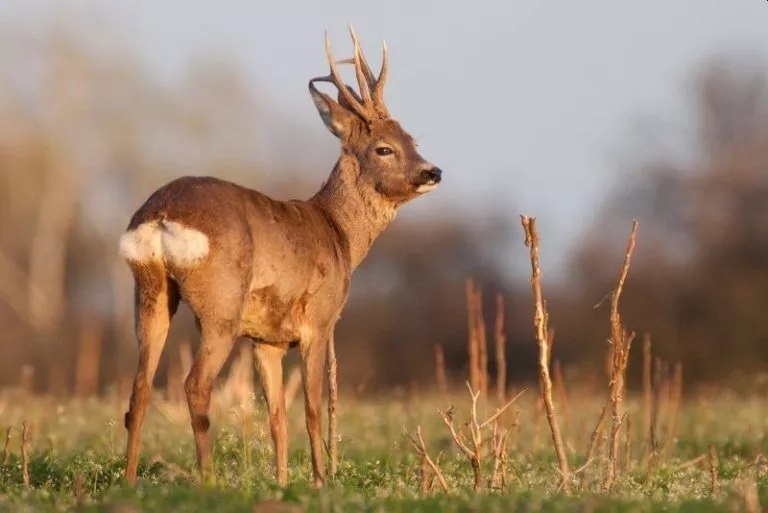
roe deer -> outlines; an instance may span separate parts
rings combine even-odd
[[[324,41],[331,74],[309,80],[309,91],[325,127],[341,141],[341,154],[328,179],[310,200],[278,201],[256,191],[212,177],[181,177],[156,190],[133,216],[119,243],[120,254],[126,259],[135,280],[135,324],[140,356],[125,424],[128,434],[125,480],[132,484],[136,480],[141,430],[154,377],[170,324],[180,300],[190,304],[202,340],[185,385],[201,478],[212,477],[213,468],[209,436],[209,409],[213,384],[238,337],[249,337],[268,409],[277,484],[287,485],[287,426],[282,379],[282,359],[289,348],[299,347],[306,417],[315,487],[324,484],[323,443],[321,436],[321,403],[327,345],[348,295],[351,275],[402,204],[437,187],[442,171],[419,156],[414,140],[387,111],[383,98],[388,66],[386,44],[378,77],[370,70],[351,25],[355,57],[342,62],[353,64],[360,93],[343,83],[332,54],[327,33]],[[316,82],[330,82],[338,91],[337,101],[316,88]]]

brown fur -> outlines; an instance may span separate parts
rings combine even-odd
[[[251,189],[212,177],[183,177],[170,182],[151,195],[130,220],[128,232],[143,226],[157,226],[159,231],[168,220],[206,235],[210,249],[200,262],[182,265],[161,257],[147,261],[128,260],[136,283],[136,330],[140,348],[140,359],[126,422],[128,433],[126,480],[135,482],[139,449],[139,438],[153,379],[171,319],[180,300],[186,301],[194,312],[201,335],[201,345],[185,385],[200,470],[204,476],[212,472],[208,414],[213,383],[238,337],[246,337],[254,341],[254,355],[268,407],[270,427],[275,447],[276,480],[282,485],[287,484],[287,429],[282,379],[282,358],[289,348],[297,345],[301,356],[307,430],[309,434],[315,485],[324,483],[320,412],[326,347],[347,297],[351,275],[378,236],[393,219],[397,208],[440,180],[440,171],[419,156],[412,138],[389,116],[370,119],[317,91],[310,83],[310,91],[325,124],[341,140],[341,155],[330,176],[319,192],[307,201],[277,201]],[[392,154],[380,155],[382,146],[392,150]]]

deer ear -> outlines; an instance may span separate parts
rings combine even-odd
[[[350,132],[351,126],[355,119],[355,115],[335,101],[329,96],[317,90],[312,82],[310,82],[309,89],[314,103],[324,123],[328,130],[339,138],[344,139]]]

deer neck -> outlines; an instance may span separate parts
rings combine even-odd
[[[345,238],[350,251],[351,269],[355,269],[365,257],[375,240],[393,220],[396,214],[396,206],[386,200],[377,192],[360,181],[360,166],[358,160],[349,155],[343,155],[336,164],[329,178],[318,193],[310,200],[324,210],[336,225],[341,237]]]

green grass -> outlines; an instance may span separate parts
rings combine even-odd
[[[471,466],[456,449],[436,410],[449,406],[447,402],[425,397],[420,399],[342,400],[340,407],[341,459],[338,477],[321,491],[309,487],[311,475],[301,404],[291,406],[290,486],[282,490],[272,484],[271,445],[260,400],[255,407],[215,405],[212,414],[216,484],[201,486],[197,480],[194,447],[185,406],[154,400],[144,429],[139,482],[134,489],[121,484],[125,436],[122,421],[125,400],[82,401],[35,398],[21,400],[8,393],[0,397],[0,426],[14,425],[10,465],[0,468],[0,512],[51,511],[186,511],[251,512],[257,503],[273,498],[295,506],[297,511],[508,512],[612,511],[637,512],[707,512],[748,511],[745,502],[756,489],[762,504],[768,504],[768,467],[759,456],[767,450],[768,404],[759,397],[744,398],[722,393],[715,397],[688,400],[678,416],[677,437],[652,469],[642,460],[643,444],[638,432],[643,419],[635,402],[628,403],[633,426],[632,455],[610,494],[600,491],[606,461],[603,453],[575,478],[570,493],[558,490],[559,476],[546,424],[535,406],[533,393],[529,393],[505,415],[507,423],[520,411],[520,428],[512,436],[508,453],[509,469],[504,490],[473,492]],[[572,468],[580,466],[601,403],[597,397],[571,401],[562,422]],[[440,464],[451,491],[419,492],[419,460],[402,434],[404,428],[413,433],[421,425],[432,456],[443,453]],[[33,424],[29,487],[23,486],[19,446],[19,427],[24,420]],[[711,498],[707,460],[694,460],[707,452],[708,444],[714,444],[718,453],[719,494]],[[457,426],[467,419],[468,395],[459,393],[450,399],[456,407]],[[484,480],[489,476],[490,461],[486,461]]]

